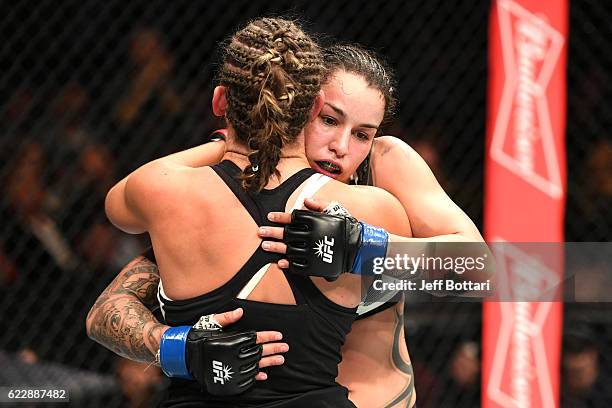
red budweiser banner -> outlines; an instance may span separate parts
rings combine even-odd
[[[500,0],[493,2],[490,20],[489,51],[489,80],[484,223],[487,242],[503,242],[506,259],[498,260],[510,264],[522,277],[531,275],[520,271],[521,265],[532,264],[528,258],[537,256],[518,248],[513,248],[513,242],[562,242],[565,192],[565,159],[566,51],[568,27],[568,0]],[[484,304],[483,327],[483,407],[558,407],[562,318],[562,305],[558,302],[518,302],[488,302]],[[558,256],[545,256],[548,263],[545,267],[562,277],[562,250],[560,245]]]

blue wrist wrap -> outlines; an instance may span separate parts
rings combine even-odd
[[[193,380],[192,376],[187,369],[186,358],[186,348],[187,336],[192,326],[179,326],[167,329],[162,336],[160,346],[160,364],[163,372],[169,377]]]
[[[361,234],[361,246],[357,253],[353,264],[352,273],[360,275],[363,274],[371,274],[372,270],[371,263],[374,258],[382,258],[386,257],[388,241],[388,233],[383,229],[361,222],[360,223],[362,227]]]

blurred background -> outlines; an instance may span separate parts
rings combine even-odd
[[[74,405],[86,400],[90,406],[151,406],[164,383],[158,371],[119,359],[85,336],[85,316],[96,298],[123,265],[148,245],[146,238],[119,233],[105,218],[102,202],[109,187],[136,167],[154,158],[198,144],[219,125],[211,114],[210,105],[218,44],[249,19],[263,15],[299,16],[310,30],[321,34],[321,42],[356,41],[383,54],[398,72],[400,107],[396,120],[386,132],[407,141],[424,157],[449,195],[481,227],[482,217],[489,1],[274,1],[143,1],[40,0],[0,3],[0,350],[0,385],[54,385],[69,387]],[[584,1],[570,1],[567,132],[568,189],[566,224],[566,241],[609,241],[612,236],[612,23],[612,2]],[[410,305],[406,312],[406,334],[415,372],[419,407],[471,407],[480,405],[481,306],[477,303],[438,302]],[[612,313],[608,303],[567,304],[565,310],[562,387],[563,407],[612,406]]]

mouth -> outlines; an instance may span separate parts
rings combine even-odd
[[[320,161],[315,161],[316,165],[325,173],[333,177],[336,176],[340,175],[342,172],[342,168],[338,165],[332,162],[322,160]]]

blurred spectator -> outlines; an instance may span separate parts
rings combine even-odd
[[[59,330],[67,332],[57,324],[57,317],[54,312],[61,303],[67,285],[75,284],[66,273],[75,269],[77,262],[77,258],[57,224],[49,215],[47,210],[49,195],[43,180],[43,173],[47,165],[46,158],[40,144],[35,142],[27,142],[11,163],[10,171],[5,183],[6,205],[0,207],[3,236],[11,237],[3,242],[3,249],[13,257],[12,261],[18,272],[13,283],[8,288],[10,296],[0,296],[0,334],[9,334],[2,343],[3,348],[14,351],[28,346],[44,359],[53,359],[53,344],[50,340],[52,332]]]
[[[439,376],[433,381],[431,389],[427,396],[426,400],[422,399],[417,386],[417,399],[419,407],[475,407],[479,406],[480,396],[480,367],[481,363],[479,353],[479,346],[475,341],[463,341],[458,343],[447,364],[446,371]],[[417,384],[419,380],[418,374],[415,375]]]
[[[102,143],[103,139],[89,122],[90,98],[86,89],[77,82],[70,82],[62,88],[51,104],[48,120],[52,129],[51,140],[49,151],[54,169],[57,174],[54,180],[60,180],[55,187],[60,195],[66,196],[66,189],[75,190],[92,187],[100,197],[105,195],[107,190],[114,184],[114,161],[109,151]]]
[[[403,128],[399,120],[394,120],[385,131],[386,134],[392,135],[403,140],[407,143],[420,155],[430,168],[440,184],[445,190],[450,187],[446,176],[438,145],[438,141],[441,139],[439,130],[435,128],[431,128],[416,136],[411,136],[407,130]]]
[[[596,336],[595,332],[585,325],[577,322],[571,322],[566,325],[567,329],[564,335],[562,361],[563,378],[562,393],[562,406],[575,408],[588,407],[609,407],[612,402],[612,391],[609,384],[605,384],[604,375],[600,372],[599,361],[599,351],[595,340]]]
[[[442,175],[440,164],[440,159],[439,154],[434,144],[430,141],[426,139],[420,139],[411,143],[411,145],[416,152],[421,156],[428,165],[434,174],[439,180]]]
[[[583,168],[576,174],[568,180],[570,192],[574,190],[574,194],[568,194],[567,214],[580,214],[579,218],[580,222],[567,222],[567,240],[584,241],[584,231],[589,230],[589,241],[612,241],[612,235],[609,225],[609,210],[612,206],[612,143],[608,140],[599,140],[592,148]]]
[[[17,274],[17,269],[13,261],[9,257],[7,253],[3,249],[0,245],[0,288],[8,286],[12,284],[16,278]]]
[[[57,204],[54,210],[54,215],[71,244],[95,270],[116,269],[116,263],[114,257],[118,243],[118,233],[104,218],[104,198],[108,190],[115,182],[115,162],[108,148],[102,144],[102,138],[89,121],[90,97],[86,89],[77,82],[69,82],[60,91],[51,103],[48,118],[52,130],[48,147],[51,165],[47,167],[49,190],[56,198]]]
[[[49,215],[47,209],[55,206],[51,197],[46,190],[43,179],[46,160],[42,147],[38,143],[30,142],[24,146],[14,162],[14,166],[10,172],[6,185],[11,217],[15,228],[13,238],[18,240],[20,236],[26,240],[35,241],[41,249],[51,255],[57,266],[63,269],[74,268],[75,258],[69,245],[55,222]],[[15,231],[20,229],[21,233]]]
[[[129,57],[132,68],[132,76],[127,92],[120,101],[115,111],[116,119],[120,125],[127,126],[135,122],[143,112],[145,105],[153,98],[157,98],[162,112],[172,114],[180,112],[182,108],[182,102],[171,82],[174,60],[164,45],[158,32],[149,28],[141,28],[133,33],[130,44]]]
[[[76,236],[76,249],[83,258],[88,263],[88,267],[95,271],[98,276],[114,277],[118,271],[138,253],[142,252],[144,248],[148,245],[143,236],[136,236],[123,233],[118,230],[105,220],[102,213],[97,219],[86,228],[80,231]]]
[[[144,408],[157,406],[160,401],[161,392],[165,387],[165,383],[160,370],[155,366],[133,361],[118,357],[116,360],[115,371],[116,379],[123,394],[123,402],[122,406],[128,408]]]
[[[0,122],[0,163],[8,163],[15,154],[19,144],[16,142],[28,136],[33,123],[32,116],[34,112],[34,92],[29,86],[23,86],[15,90],[8,100],[5,106],[2,106],[2,114]],[[7,171],[3,167],[2,171]],[[3,172],[0,172],[1,177]]]
[[[474,342],[468,341],[459,344],[451,360],[449,371],[450,377],[458,386],[465,388],[473,387],[479,384],[480,364],[478,349],[479,349],[478,344]]]
[[[589,175],[588,181],[593,195],[600,196],[609,201],[612,196],[612,143],[608,140],[601,140],[593,147],[591,155],[587,163],[587,171]]]
[[[114,126],[114,139],[117,143],[111,147],[117,156],[122,155],[124,168],[120,169],[120,174],[125,174],[142,164],[154,158],[176,151],[181,144],[182,135],[181,131],[186,122],[183,110],[184,102],[176,86],[174,73],[175,63],[174,58],[165,45],[161,34],[153,28],[144,27],[135,30],[130,37],[128,53],[129,71],[119,70],[115,83],[119,88],[120,95],[118,101],[111,107]],[[129,151],[125,151],[125,144],[139,147]],[[150,140],[164,140],[164,143],[149,143]]]
[[[32,349],[28,348],[25,348],[20,350],[17,354],[17,356],[19,360],[27,364],[31,365],[36,363],[40,361],[38,356]]]

